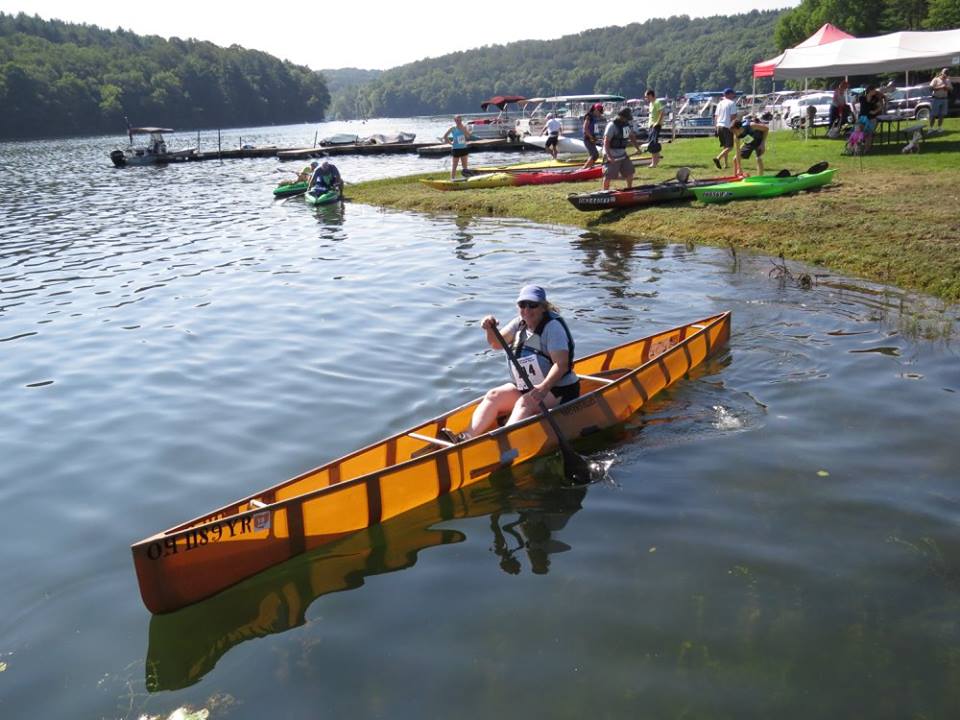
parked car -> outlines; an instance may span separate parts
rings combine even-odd
[[[829,111],[832,99],[832,92],[815,92],[799,97],[786,100],[782,105],[781,115],[784,121],[796,129],[807,116],[809,107],[813,106],[815,110],[814,125],[829,125]]]
[[[886,112],[899,114],[910,119],[927,120],[931,114],[933,97],[929,83],[907,87],[894,89],[885,93],[887,99],[886,106]]]

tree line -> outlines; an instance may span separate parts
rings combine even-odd
[[[138,35],[121,29],[112,31],[89,25],[46,20],[22,13],[15,15],[0,14],[0,138],[7,139],[125,132],[127,117],[132,125],[158,125],[184,129],[249,126],[322,120],[331,98],[323,75],[263,53],[234,45],[228,48],[197,40]]]
[[[900,30],[933,30],[960,27],[960,0],[803,0],[795,9],[693,19],[683,15],[591,30],[549,41],[524,41],[489,46],[422,60],[385,71],[350,68],[317,72],[238,45],[223,48],[204,41],[137,35],[131,32],[0,12],[0,139],[123,132],[127,117],[132,125],[165,125],[182,129],[247,126],[319,121],[328,116],[337,118],[400,117],[479,110],[480,102],[495,95],[517,94],[529,97],[560,94],[614,93],[639,98],[650,87],[661,97],[731,86],[746,91],[751,85],[753,64],[794,46],[828,21],[860,38]]]
[[[693,19],[683,16],[591,30],[549,41],[524,41],[486,47],[424,60],[392,69],[358,87],[345,87],[334,95],[335,116],[403,116],[477,110],[483,100],[496,95],[515,94],[529,97],[560,94],[613,93],[639,98],[648,87],[661,96],[677,96],[685,92],[720,89],[729,86],[745,91],[751,89],[753,64],[773,57],[807,38],[828,21],[859,38],[905,30],[939,30],[960,27],[960,0],[805,0],[795,9]],[[800,86],[791,80],[786,86]]]
[[[782,11],[755,11],[741,15],[693,19],[681,16],[590,30],[548,41],[530,40],[490,46],[419,61],[392,69],[354,90],[354,107],[367,116],[403,116],[476,110],[484,99],[497,95],[515,94],[529,97],[560,94],[614,93],[637,98],[649,87],[661,95],[673,96],[686,91],[721,89],[726,86],[744,86],[751,76],[753,64],[778,53],[773,34]],[[351,103],[335,104],[339,112]]]

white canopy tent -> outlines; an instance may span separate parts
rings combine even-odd
[[[942,31],[922,32],[899,32],[875,37],[842,39],[822,45],[786,50],[774,69],[774,78],[779,79],[818,77],[831,77],[929,69],[960,64],[960,29]]]

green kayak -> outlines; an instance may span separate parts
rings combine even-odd
[[[273,191],[273,194],[276,199],[291,197],[303,194],[306,192],[308,185],[306,181],[296,182],[278,185]]]
[[[741,199],[774,197],[804,190],[819,188],[831,182],[836,171],[835,167],[813,173],[809,172],[786,176],[765,175],[747,177],[741,181],[691,188],[697,199],[705,203],[718,203]]]
[[[339,202],[341,198],[340,192],[335,188],[319,194],[317,194],[313,191],[305,193],[304,197],[307,204],[316,206],[329,204]]]

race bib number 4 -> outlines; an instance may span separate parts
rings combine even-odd
[[[532,385],[536,385],[543,381],[545,377],[536,356],[531,355],[517,358],[518,362],[526,373]],[[521,390],[533,389],[525,384],[516,368],[514,366],[513,371],[517,387]]]

